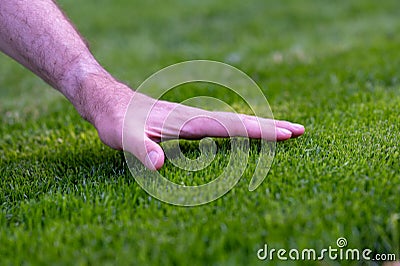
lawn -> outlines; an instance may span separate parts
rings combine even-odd
[[[82,119],[64,97],[7,57],[0,54],[0,265],[265,265],[269,261],[259,261],[256,252],[266,244],[271,248],[322,250],[330,246],[335,247],[337,238],[346,237],[349,249],[370,249],[376,254],[394,253],[400,257],[400,54],[400,22],[398,15],[400,4],[397,0],[379,1],[200,1],[157,1],[100,0],[72,1],[60,0],[59,3],[91,45],[92,52],[111,73],[134,88],[156,71],[171,64],[192,59],[208,59],[229,63],[245,72],[256,81],[268,99],[275,117],[304,124],[307,132],[301,138],[278,143],[273,164],[266,179],[257,190],[250,192],[248,187],[260,143],[252,140],[248,168],[236,187],[223,197],[211,203],[196,207],[178,207],[166,204],[151,197],[137,184],[128,169],[122,152],[112,150],[101,143],[94,128]],[[217,161],[195,179],[209,180],[224,168],[224,159],[230,152],[228,140],[218,140]],[[217,97],[240,110],[246,106],[234,95],[212,88],[206,91],[208,96]],[[180,101],[204,92],[204,86],[166,95],[167,100]],[[175,174],[177,182],[191,182],[192,176],[168,163],[159,172]],[[327,259],[323,262],[294,262],[306,265],[355,265],[362,262]],[[193,158],[198,156],[197,142],[185,142],[182,149]],[[289,263],[275,258],[271,264],[285,265]]]

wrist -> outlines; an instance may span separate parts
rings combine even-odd
[[[61,79],[59,79],[55,86],[67,99],[75,105],[79,102],[82,92],[86,89],[87,85],[86,86],[87,81],[91,79],[91,76],[98,76],[104,79],[112,76],[106,72],[91,54],[84,54],[86,55],[81,55],[76,58],[65,68]]]
[[[115,79],[92,57],[85,59],[81,59],[72,65],[65,74],[59,85],[59,89],[74,106],[79,113],[83,118],[91,123],[97,128],[99,117],[103,117],[107,114],[112,113],[112,108],[120,104],[116,102],[118,97],[123,93],[125,101],[128,95],[133,92],[130,88]]]
[[[97,130],[100,138],[105,144],[115,149],[122,149],[122,135],[123,123],[130,100],[135,92],[124,84],[117,81],[108,74],[104,75],[103,73],[88,73],[85,78],[81,79],[78,85],[79,89],[76,94],[74,105],[77,110],[83,118],[90,122]]]

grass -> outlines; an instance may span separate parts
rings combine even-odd
[[[200,1],[171,2],[93,1],[75,2],[60,0],[60,4],[91,44],[94,54],[116,77],[135,87],[151,74],[165,66],[189,59],[211,59],[229,63],[245,71],[259,84],[269,101],[275,117],[303,123],[308,131],[302,138],[278,144],[274,163],[264,183],[254,192],[248,192],[247,188],[259,143],[253,140],[249,168],[236,187],[225,196],[207,205],[190,208],[176,207],[162,203],[146,194],[135,182],[128,170],[122,153],[110,149],[101,144],[94,129],[80,117],[65,99],[27,71],[4,56],[0,56],[0,205],[0,265],[95,265],[99,264],[176,265],[263,265],[267,262],[257,260],[256,252],[266,243],[272,248],[311,248],[320,249],[335,245],[337,237],[346,237],[349,248],[370,248],[375,253],[395,253],[400,257],[400,176],[399,137],[400,123],[399,36],[398,1],[284,1]],[[210,96],[222,98],[230,104],[242,107],[233,96],[210,91]],[[194,95],[194,90],[185,94],[172,92],[167,99],[178,101]],[[229,153],[227,142],[221,140],[217,159]],[[186,143],[186,152],[196,157],[196,143]],[[326,261],[326,265],[359,264],[354,261]],[[162,172],[179,173],[172,165],[166,164]],[[223,170],[217,162],[208,172],[213,173]],[[275,259],[272,264],[287,265]],[[307,265],[320,262],[298,262]]]

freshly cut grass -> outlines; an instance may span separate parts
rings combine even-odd
[[[178,2],[86,1],[78,3],[64,0],[59,3],[90,42],[94,53],[110,72],[135,88],[152,73],[171,64],[190,59],[212,59],[232,64],[250,75],[260,86],[267,97],[276,118],[304,123],[307,133],[300,138],[278,144],[272,168],[263,184],[253,193],[247,189],[255,165],[259,143],[252,140],[248,168],[236,187],[224,197],[204,206],[189,208],[170,206],[151,197],[137,185],[128,170],[122,153],[112,150],[101,144],[93,127],[82,120],[70,104],[59,94],[5,56],[0,56],[0,264],[61,265],[133,264],[140,265],[264,265],[267,261],[258,261],[256,252],[266,244],[271,248],[299,249],[336,247],[336,239],[346,237],[349,248],[370,249],[375,253],[395,253],[400,256],[400,167],[399,147],[400,141],[399,38],[398,1],[348,1],[344,2],[320,1],[268,1],[253,3],[242,1],[187,1],[183,4]],[[168,163],[160,172],[174,174],[175,182],[204,182],[223,170],[225,157],[230,153],[229,140],[218,140],[217,159],[203,175],[190,173],[186,179],[184,173]],[[239,109],[246,109],[235,96],[216,90],[208,90],[209,96],[218,97]],[[194,90],[166,95],[168,100],[180,101],[201,91]],[[198,142],[183,142],[182,147],[189,157],[198,155]],[[328,265],[356,264],[360,262],[325,260]],[[289,263],[275,259],[272,264],[285,265]],[[301,261],[305,265],[320,264],[315,261]]]

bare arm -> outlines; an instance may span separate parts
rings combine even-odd
[[[97,82],[116,82],[100,65],[92,55],[83,39],[53,1],[49,0],[2,0],[0,8],[0,49],[14,59],[29,69],[63,94],[72,102],[83,117],[94,123],[94,119],[91,108],[96,108],[93,103],[89,103],[87,99],[96,100],[101,92],[101,85],[95,90],[84,85],[94,76],[97,76]],[[102,89],[108,93],[109,86]]]
[[[125,85],[117,81],[98,63],[90,52],[85,42],[62,12],[52,0],[2,0],[0,7],[0,50],[25,66],[67,97],[81,115],[95,126],[102,141],[109,146],[116,149],[122,149],[122,128],[124,117],[130,100],[135,92]],[[172,138],[178,137],[191,138],[198,138],[206,136],[226,137],[225,129],[218,123],[212,123],[213,118],[227,124],[232,123],[232,114],[226,113],[212,113],[199,109],[184,106],[180,106],[180,112],[175,112],[172,118],[168,118],[168,123],[164,124],[170,112],[176,109],[177,104],[153,99],[142,94],[136,93],[140,103],[135,109],[139,114],[141,110],[154,105],[152,112],[145,122],[145,132],[139,132],[132,130],[130,134],[128,150],[141,160],[149,169],[158,169],[164,164],[164,155],[161,147],[157,144],[161,139],[161,135]],[[304,134],[304,127],[284,121],[277,121],[276,136],[278,140],[283,140]],[[244,131],[238,130],[238,134],[256,138],[260,138],[260,130],[253,117],[241,116],[245,127]],[[140,149],[139,142],[145,144],[146,150]],[[177,127],[190,120],[182,129]],[[203,116],[208,118],[191,119],[189,118]]]

